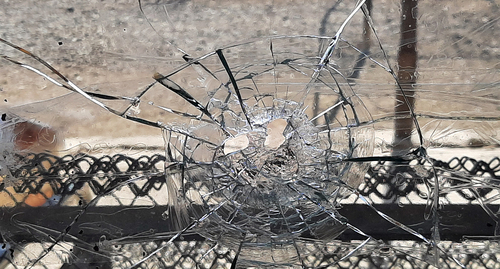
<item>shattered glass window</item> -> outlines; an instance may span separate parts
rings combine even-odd
[[[499,3],[495,1],[313,1],[155,1],[2,1],[0,12],[0,117],[0,268],[499,268],[500,142],[500,86]]]

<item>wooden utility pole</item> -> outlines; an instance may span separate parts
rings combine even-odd
[[[402,0],[401,5],[402,10],[401,15],[401,27],[400,44],[398,54],[398,78],[401,89],[397,88],[396,93],[395,118],[394,125],[395,131],[393,143],[393,155],[398,155],[406,153],[412,148],[411,135],[413,128],[413,120],[411,117],[410,109],[414,109],[415,99],[415,91],[414,87],[417,80],[417,75],[416,71],[417,65],[417,11],[417,6],[418,0]],[[405,95],[400,91],[402,90]]]

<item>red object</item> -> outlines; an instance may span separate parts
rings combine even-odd
[[[58,138],[57,134],[54,130],[49,127],[26,121],[27,122],[20,122],[15,124],[14,131],[14,142],[16,150],[35,152],[35,153],[55,150],[60,142]]]

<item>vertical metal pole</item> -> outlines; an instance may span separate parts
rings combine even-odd
[[[398,88],[396,92],[395,120],[394,125],[395,129],[393,145],[393,155],[398,155],[406,153],[412,146],[411,137],[411,133],[413,129],[413,121],[409,110],[414,108],[415,100],[415,92],[414,88],[417,78],[416,74],[417,62],[417,8],[418,0],[402,0],[401,5],[402,9],[401,18],[401,26],[400,45],[398,53],[398,77],[400,85],[406,96],[406,99]]]

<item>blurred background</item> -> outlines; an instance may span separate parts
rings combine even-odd
[[[111,3],[96,1],[76,1],[32,2],[3,1],[0,13],[1,37],[30,51],[45,60],[85,91],[124,96],[134,96],[152,82],[155,71],[166,74],[185,62],[181,56],[198,57],[228,45],[274,35],[303,35],[332,36],[355,6],[353,1],[316,1],[305,4],[298,1],[232,1],[115,1]],[[499,96],[498,85],[499,59],[497,2],[491,1],[443,1],[437,6],[429,2],[419,2],[417,7],[408,11],[415,16],[403,20],[402,1],[372,1],[370,12],[375,34],[361,12],[356,13],[341,37],[345,40],[336,49],[332,61],[349,79],[373,118],[383,120],[376,122],[377,142],[381,151],[390,151],[395,138],[393,117],[398,106],[407,112],[396,91],[395,78],[384,69],[389,67],[398,72],[398,53],[400,47],[415,45],[417,70],[409,78],[410,92],[427,146],[434,148],[481,147],[485,155],[488,150],[484,147],[498,147],[498,126]],[[40,76],[4,60],[0,62],[2,73],[0,84],[3,100],[2,107],[20,116],[41,121],[55,127],[65,134],[68,148],[82,143],[99,144],[144,144],[160,146],[162,142],[157,129],[129,122],[104,111],[83,98],[53,84]],[[329,41],[322,41],[317,46],[299,47],[301,43],[279,44],[282,51],[288,46],[294,51],[320,56]],[[35,67],[50,75],[48,70],[21,53],[2,44],[1,53]],[[266,53],[268,48],[262,46],[237,53],[240,61]],[[158,100],[162,94],[156,91],[147,100]],[[168,115],[155,115],[155,120],[168,121]],[[119,102],[112,102],[115,108],[123,108]],[[413,133],[413,143],[419,144]],[[411,33],[402,38],[401,32]],[[350,46],[364,53],[365,57]]]

